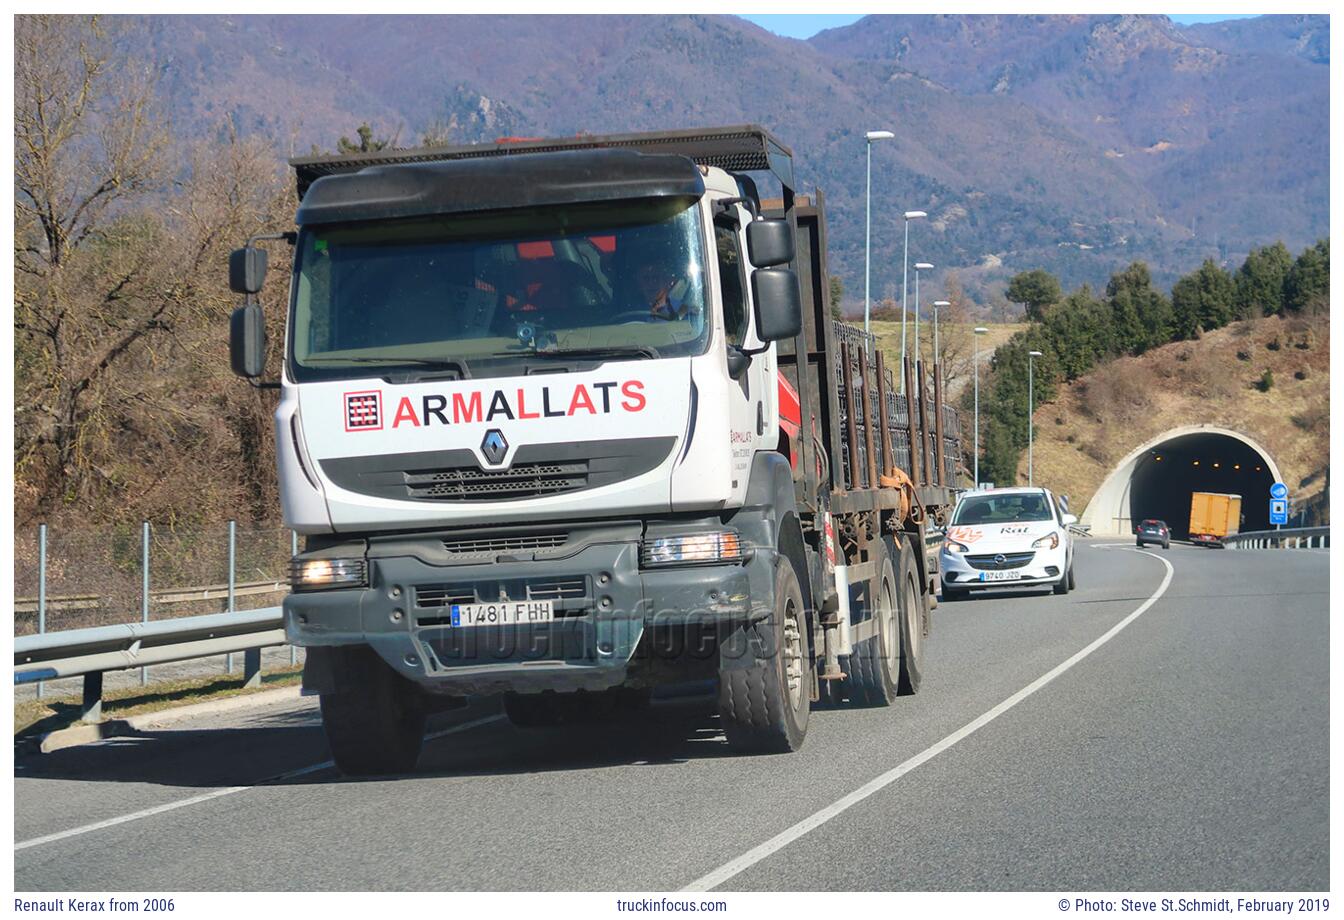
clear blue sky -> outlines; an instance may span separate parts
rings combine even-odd
[[[776,34],[793,38],[806,39],[823,30],[848,25],[860,19],[862,15],[832,14],[765,14],[761,15],[746,15],[742,17]],[[1181,24],[1218,21],[1227,19],[1248,18],[1246,14],[1218,15],[1204,14],[1182,15],[1171,14],[1171,18]]]

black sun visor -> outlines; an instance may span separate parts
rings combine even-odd
[[[705,191],[700,169],[685,155],[645,154],[629,149],[587,149],[470,159],[371,165],[356,172],[330,174],[314,180],[303,196],[295,221],[302,226],[442,214],[467,213],[568,204],[671,197],[698,200]]]

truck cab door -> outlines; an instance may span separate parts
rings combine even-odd
[[[747,261],[744,228],[752,215],[738,204],[732,211],[715,219],[713,229],[720,299],[725,338],[725,355],[730,377],[726,391],[729,404],[732,493],[735,499],[744,496],[754,453],[764,444],[773,427],[774,391],[769,385],[773,378],[773,350],[747,358],[738,349],[759,347],[753,328],[749,278],[750,266]]]

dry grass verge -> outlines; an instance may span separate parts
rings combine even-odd
[[[103,712],[104,718],[121,718],[219,699],[248,695],[298,683],[301,677],[302,665],[292,669],[286,668],[262,674],[261,687],[244,689],[238,676],[218,676],[157,683],[143,688],[138,687],[109,691],[104,695]],[[42,734],[79,723],[81,706],[79,696],[61,696],[38,700],[16,701],[14,709],[14,727],[16,738]]]

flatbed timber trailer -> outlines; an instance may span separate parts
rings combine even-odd
[[[802,746],[814,701],[881,707],[919,689],[935,584],[925,546],[951,505],[961,446],[957,413],[941,404],[937,373],[906,363],[898,385],[869,338],[831,317],[822,202],[796,199],[792,152],[762,127],[742,126],[294,159],[300,198],[295,230],[254,238],[230,257],[230,285],[247,299],[231,319],[231,362],[239,375],[282,390],[275,418],[281,496],[286,523],[306,536],[284,605],[287,637],[307,650],[303,692],[320,695],[324,726],[338,766],[350,774],[396,773],[415,766],[428,713],[496,692],[516,725],[553,724],[644,704],[669,686],[711,686],[728,744],[744,752],[788,752]],[[265,384],[266,340],[259,301],[266,268],[261,239],[284,240],[295,248],[281,379]],[[753,176],[779,187],[778,207],[765,213]]]

